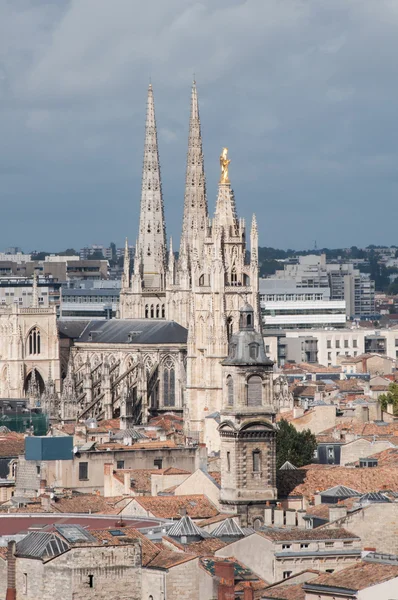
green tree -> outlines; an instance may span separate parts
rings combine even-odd
[[[283,418],[279,423],[276,438],[276,465],[278,470],[286,461],[291,462],[294,466],[299,467],[306,465],[312,462],[317,445],[316,437],[309,429],[298,432],[295,427]]]
[[[60,256],[75,256],[79,255],[79,252],[72,248],[69,248],[64,251],[58,252],[57,255]]]
[[[378,399],[381,405],[382,410],[385,411],[387,410],[387,405],[392,403],[394,415],[398,415],[398,384],[393,382],[389,386],[388,392],[385,394],[381,394]]]
[[[103,254],[100,250],[96,250],[88,256],[88,260],[104,260],[104,258]]]

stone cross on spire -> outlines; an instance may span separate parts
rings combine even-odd
[[[180,247],[180,255],[185,244],[186,245],[189,261],[193,248],[197,248],[199,256],[202,254],[203,243],[206,233],[206,228],[208,217],[208,209],[207,205],[203,155],[201,130],[196,83],[194,80],[192,88],[190,120],[188,144],[184,205],[183,226]]]
[[[163,288],[163,279],[162,275],[165,271],[165,264],[159,264],[159,256],[164,262],[166,255],[166,240],[163,199],[162,194],[155,112],[152,85],[150,84],[148,90],[143,169],[138,247],[138,254],[141,258],[143,283],[145,288]]]

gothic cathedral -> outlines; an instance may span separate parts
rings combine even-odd
[[[148,94],[139,229],[133,270],[131,274],[127,242],[120,303],[120,315],[122,319],[164,319],[174,321],[188,329],[186,375],[183,406],[186,433],[204,441],[205,417],[220,412],[222,405],[222,361],[228,354],[229,339],[239,328],[240,309],[248,302],[253,308],[253,324],[257,329],[261,329],[258,293],[258,234],[256,220],[253,216],[250,237],[250,263],[246,259],[246,233],[245,222],[237,216],[234,194],[230,183],[228,151],[224,148],[220,157],[221,174],[214,216],[209,218],[206,192],[203,151],[197,92],[194,81],[192,91],[185,188],[183,223],[178,259],[175,258],[171,241],[167,252],[164,214],[153,90],[150,84]]]

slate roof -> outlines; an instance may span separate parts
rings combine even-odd
[[[65,338],[76,339],[79,337],[90,322],[90,320],[57,320],[57,326],[60,338]]]
[[[69,550],[69,545],[59,536],[53,533],[47,532],[31,532],[16,545],[16,555],[24,557],[45,559],[60,555],[68,550]]]
[[[90,321],[80,335],[75,341],[80,343],[136,344],[134,345],[157,344],[186,344],[187,340],[187,329],[175,322],[158,319],[112,319],[107,321],[93,320]]]
[[[231,517],[223,521],[212,533],[212,537],[244,537],[244,532]]]
[[[282,466],[281,466],[279,470],[295,470],[298,468],[293,465],[293,464],[288,461],[285,461]]]
[[[365,494],[364,494],[359,498],[359,502],[360,504],[371,503],[389,503],[390,501],[388,497],[384,494],[380,492],[370,492]]]
[[[353,489],[343,485],[338,485],[320,492],[320,496],[327,496],[339,498],[348,498],[357,496],[361,496],[359,492]]]
[[[175,523],[167,532],[168,536],[174,537],[191,536],[196,537],[205,538],[209,537],[209,534],[195,525],[191,518],[189,516],[185,516]]]

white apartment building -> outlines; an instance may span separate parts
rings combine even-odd
[[[290,279],[285,280],[274,278],[267,279],[260,279],[259,285],[260,299],[260,305],[264,330],[276,330],[307,329],[323,327],[344,327],[346,323],[346,305],[344,300],[330,300],[330,289],[326,287],[299,287]]]
[[[381,329],[346,328],[340,329],[331,328],[313,329],[307,333],[300,329],[286,330],[283,335],[274,334],[266,335],[264,339],[270,358],[280,366],[289,361],[318,363],[327,366],[338,366],[338,357],[348,356],[355,357],[365,353],[377,353],[395,360],[398,359],[398,326],[397,328]]]

